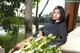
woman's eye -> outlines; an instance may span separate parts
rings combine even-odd
[[[59,12],[56,14],[61,14]]]
[[[55,13],[54,11],[53,14]]]

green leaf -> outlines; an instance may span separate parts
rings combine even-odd
[[[25,43],[25,45],[21,50],[21,52],[26,52],[24,53],[28,52],[33,51],[33,53],[59,53],[59,49],[60,51],[59,47],[56,46],[53,48],[52,49],[48,43],[53,39],[55,39],[55,36],[52,34],[47,35],[49,36],[45,36],[38,38],[32,38],[29,42]]]

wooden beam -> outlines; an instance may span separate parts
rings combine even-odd
[[[68,32],[70,32],[74,29],[76,22],[77,14],[78,12],[79,2],[66,2],[65,5],[65,11],[66,17],[67,21],[66,19],[67,24]]]

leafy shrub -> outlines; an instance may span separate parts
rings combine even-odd
[[[58,46],[52,47],[48,44],[51,40],[55,38],[56,37],[51,34],[47,35],[49,36],[46,36],[38,38],[33,38],[27,42],[25,42],[24,46],[20,49],[20,53],[59,53],[59,49],[60,50]]]
[[[11,33],[7,33],[6,35],[0,35],[0,45],[5,49],[5,53],[8,53],[8,51],[18,43],[23,40],[24,40],[24,35],[21,33],[19,33],[18,38],[16,41],[13,41]],[[16,44],[14,44],[15,42]]]

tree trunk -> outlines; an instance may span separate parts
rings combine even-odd
[[[32,0],[25,0],[26,7],[25,12],[25,38],[26,38],[32,35]]]

